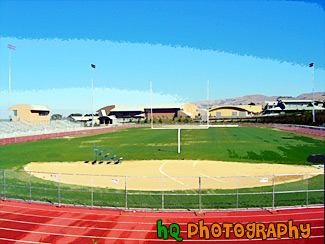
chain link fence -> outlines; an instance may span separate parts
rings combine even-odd
[[[0,177],[1,184],[0,195],[2,200],[11,199],[17,199],[29,202],[46,202],[57,206],[66,205],[71,205],[89,207],[102,207],[124,209],[142,209],[165,210],[173,209],[184,210],[232,209],[255,208],[273,208],[288,206],[306,206],[316,204],[324,204],[324,173],[257,176],[211,177],[169,177],[165,176],[155,177],[77,174],[36,172],[2,169]]]

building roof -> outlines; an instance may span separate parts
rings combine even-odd
[[[193,117],[193,114],[187,111],[181,111],[181,112],[190,117]]]
[[[154,109],[169,109],[178,108],[178,109],[182,108],[185,104],[186,103],[178,103],[174,104],[152,104],[152,105],[150,104],[146,106],[145,105],[145,109],[151,109],[151,107]]]
[[[112,112],[117,112],[132,111],[141,111],[141,113],[144,109],[144,106],[134,105],[121,105],[119,106],[118,106],[110,110]]]
[[[108,105],[110,106],[106,106],[97,110],[96,112],[101,112],[101,110],[105,110],[108,114],[110,110],[116,107],[116,105]]]
[[[280,99],[282,102],[287,103],[309,103],[313,101],[314,100],[284,100]]]
[[[111,112],[115,112],[132,111],[141,111],[141,112],[145,110],[151,109],[151,107],[154,109],[172,109],[177,108],[175,109],[180,109],[186,104],[184,103],[177,103],[175,104],[162,104],[136,105],[121,105],[117,106],[111,110]]]
[[[295,100],[291,99],[293,100],[283,99],[279,99],[278,101],[269,101],[264,102],[267,103],[276,103],[274,104],[278,103],[279,100],[280,101],[284,102],[285,103],[312,103],[313,101],[314,100]],[[314,101],[316,102],[321,102],[323,101],[317,100]]]
[[[299,107],[295,106],[285,106],[284,110],[279,107],[269,108],[268,111],[311,111],[313,110],[313,106],[308,107],[304,106]],[[320,106],[315,106],[314,109],[317,110],[325,110],[325,108],[324,108]]]
[[[43,111],[50,111],[50,107],[46,105],[37,105],[23,104],[19,104],[14,106],[13,106],[8,109],[8,110],[25,109],[29,108],[30,110]]]
[[[50,111],[50,107],[46,105],[30,105],[31,110],[44,111]]]
[[[211,112],[220,109],[235,109],[239,110],[246,111],[254,113],[261,113],[262,111],[262,106],[260,105],[228,105],[221,105],[223,106],[218,106],[214,107],[209,110]]]

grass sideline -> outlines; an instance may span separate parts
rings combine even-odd
[[[265,187],[245,188],[239,189],[238,193],[264,193],[256,195],[239,195],[237,203],[236,189],[216,189],[202,190],[202,209],[219,209],[250,208],[261,208],[272,207],[272,186],[263,186]],[[29,174],[22,171],[6,171],[6,198],[19,199],[25,201],[39,201],[54,204],[58,204],[58,182],[47,181],[31,176],[31,190],[29,187]],[[199,209],[199,190],[187,190],[185,191],[164,191],[164,209]],[[82,186],[60,183],[60,203],[81,206],[91,206],[91,188]],[[158,210],[162,208],[162,196],[160,191],[143,191],[128,191],[127,200],[127,207],[136,209],[143,208]],[[125,191],[121,190],[93,187],[93,206],[101,207],[120,208],[125,208]],[[324,183],[324,175],[319,175],[309,179],[300,181],[276,185],[275,192],[292,191],[305,191],[308,183],[308,190],[314,190],[323,189]],[[307,204],[306,196],[306,192],[295,192],[291,193],[275,193],[275,207],[284,206],[303,206]],[[308,197],[308,204],[324,204],[324,191],[321,192],[309,192]],[[3,197],[3,188],[0,188],[0,196]],[[3,176],[0,174],[0,181],[3,182]],[[212,194],[225,194],[218,196]]]
[[[133,128],[111,133],[82,137],[61,138],[0,146],[0,169],[23,169],[24,165],[30,162],[77,161],[92,160],[92,153],[91,149],[93,144],[111,148],[127,160],[164,159],[187,159],[274,163],[311,165],[305,159],[311,154],[325,154],[324,141],[276,130],[269,128],[240,127],[236,128],[211,128],[207,130],[181,130],[182,146],[182,154],[177,154],[177,130],[152,130],[148,128]],[[47,201],[54,203],[58,202],[57,186],[54,182],[50,182],[32,177],[32,198],[30,198],[29,185],[29,175],[23,172],[19,173],[11,172],[6,177],[6,197],[27,200]],[[165,208],[198,209],[198,191],[182,191],[180,192],[165,192]],[[221,196],[212,196],[204,194],[235,194],[234,190],[215,190],[202,191],[202,208],[235,208],[237,200],[235,195]],[[77,205],[90,205],[89,187],[62,184],[62,202]],[[98,206],[123,207],[125,200],[123,191],[108,189],[100,189],[94,188],[94,203]],[[152,195],[143,195],[137,191],[128,191],[128,207],[157,209],[161,208],[161,197],[159,192],[152,192]],[[266,207],[272,205],[272,193],[252,196],[240,196],[240,208],[255,207]],[[276,206],[304,205],[306,201],[306,193],[276,194]],[[292,183],[282,184],[276,187],[276,191],[287,190],[306,190],[306,181],[300,181]],[[309,180],[309,189],[322,189],[324,185],[324,176],[318,176]],[[309,197],[309,203],[324,203],[324,192],[310,192]],[[240,192],[271,192],[273,187],[257,187],[248,189],[241,189]],[[189,194],[182,196],[175,196],[174,193]],[[3,176],[0,176],[0,182],[3,182]],[[0,194],[3,195],[3,189],[1,189]]]

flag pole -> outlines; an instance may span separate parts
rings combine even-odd
[[[9,109],[8,109],[9,111],[9,119],[11,122],[11,110],[10,112],[9,108],[10,110],[11,104],[11,50],[16,50],[16,47],[10,44],[7,45],[7,46],[9,50],[9,103],[8,101]]]

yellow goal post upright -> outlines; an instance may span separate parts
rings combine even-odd
[[[208,105],[209,89],[209,81],[208,79],[207,88],[207,124],[205,125],[194,126],[186,125],[175,125],[163,127],[154,127],[153,120],[153,114],[152,95],[152,83],[150,80],[150,103],[151,125],[151,129],[156,130],[168,130],[173,129],[173,130],[177,129],[178,131],[178,153],[181,153],[181,129],[186,129],[190,130],[195,129],[209,129],[210,125],[209,124],[209,109]]]

